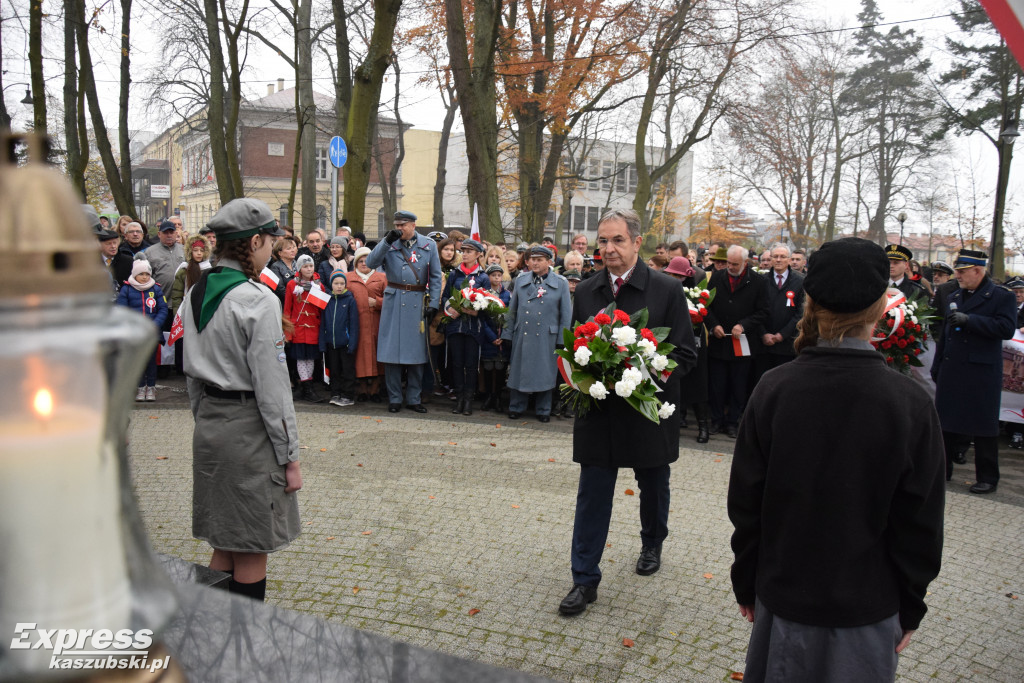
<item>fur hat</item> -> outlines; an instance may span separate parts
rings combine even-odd
[[[874,242],[860,238],[847,238],[825,243],[810,257],[804,282],[804,290],[815,302],[828,310],[838,313],[852,313],[866,309],[877,301],[885,293],[889,280],[889,260],[884,250]]]
[[[191,258],[191,250],[198,245],[202,247],[204,255],[202,260],[209,260],[211,253],[210,245],[208,239],[202,234],[190,234],[185,236],[183,243],[185,245],[186,257],[186,262]]]
[[[371,253],[371,248],[365,247],[361,247],[355,251],[352,262],[353,266],[357,263],[360,258],[367,256]]]
[[[152,275],[152,269],[149,261],[145,259],[138,259],[133,261],[131,276],[133,278],[142,273],[146,273]]]

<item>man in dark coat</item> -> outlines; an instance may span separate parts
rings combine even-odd
[[[999,417],[1003,376],[1002,341],[1012,337],[1016,328],[1016,300],[1008,289],[994,283],[985,271],[987,255],[981,251],[961,250],[954,266],[960,289],[949,296],[946,305],[947,314],[942,335],[938,339],[931,374],[936,383],[936,407],[941,421],[946,457],[947,482],[952,478],[953,458],[963,443],[973,437],[975,448],[976,482],[970,489],[971,493],[984,494],[995,492],[999,480],[998,451]]]
[[[747,249],[734,244],[726,252],[727,266],[713,273],[709,281],[709,288],[715,290],[714,299],[709,306],[705,324],[711,332],[708,349],[709,363],[709,395],[712,418],[712,435],[723,431],[735,439],[740,418],[750,393],[752,368],[752,354],[758,350],[755,335],[768,317],[769,302],[766,278],[747,266]],[[746,354],[736,351],[744,339],[749,343]]]
[[[585,415],[577,417],[574,424],[573,459],[581,465],[571,553],[573,588],[559,606],[561,615],[578,614],[597,598],[597,587],[601,578],[599,564],[607,539],[618,467],[632,467],[639,487],[642,549],[635,571],[643,576],[655,573],[660,567],[661,546],[668,533],[670,464],[679,458],[679,427],[678,412],[656,425],[612,392]],[[659,395],[660,401],[678,406],[680,378],[696,364],[696,349],[687,306],[678,281],[649,269],[638,254],[642,239],[639,215],[628,209],[607,212],[598,226],[598,242],[606,270],[577,285],[572,318],[575,324],[584,322],[611,304],[631,315],[646,307],[649,313],[648,328],[668,327],[671,331],[667,341],[676,347],[671,356],[678,364]]]
[[[917,282],[911,279],[909,270],[910,262],[913,257],[912,250],[902,245],[888,245],[885,250],[890,264],[890,286],[899,290],[906,296],[908,300],[915,299],[927,294],[925,288]]]
[[[755,357],[755,371],[758,380],[767,371],[795,358],[793,343],[797,335],[797,323],[801,316],[804,299],[803,282],[805,277],[790,267],[790,250],[785,244],[777,243],[770,250],[772,269],[768,274],[769,280],[767,290],[769,303],[768,316],[759,333],[760,351]]]

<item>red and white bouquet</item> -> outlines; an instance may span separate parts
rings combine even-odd
[[[661,402],[656,396],[660,389],[655,380],[665,381],[678,364],[667,356],[676,347],[664,341],[669,336],[670,328],[647,329],[648,312],[646,308],[630,315],[611,304],[585,323],[563,330],[564,348],[557,349],[559,371],[565,381],[561,391],[564,399],[572,403],[577,413],[581,415],[605,399],[613,392],[647,418],[656,423],[671,416],[676,408],[673,404]]]
[[[500,298],[492,292],[477,288],[465,287],[459,290],[455,290],[448,301],[447,307],[460,312],[471,310],[486,313],[501,325],[504,319],[507,308]],[[454,319],[444,313],[439,324],[444,325]]]
[[[694,287],[691,288],[683,287],[684,295],[687,301],[691,321],[694,325],[698,325],[703,322],[707,315],[707,307],[714,300],[715,294],[715,289],[708,289],[709,276],[706,275],[704,279]]]
[[[883,356],[889,366],[906,375],[911,375],[911,367],[924,367],[918,356],[925,352],[928,336],[928,325],[937,318],[934,310],[925,303],[923,296],[909,301],[900,290],[890,289],[888,293],[888,301],[881,320],[877,323],[871,343]]]

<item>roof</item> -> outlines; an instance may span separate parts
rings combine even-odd
[[[295,87],[280,90],[256,100],[247,100],[243,102],[243,106],[262,109],[268,109],[285,111],[294,110],[296,95]],[[319,109],[334,110],[335,98],[314,90],[313,94],[315,106]]]

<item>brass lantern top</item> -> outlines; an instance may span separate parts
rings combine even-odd
[[[45,296],[111,294],[111,278],[102,265],[98,242],[84,216],[80,200],[67,180],[58,170],[46,163],[44,138],[31,134],[23,135],[0,130],[0,303],[9,304],[16,298],[31,306],[38,305]],[[15,151],[19,144],[25,144],[29,161],[19,168]]]

